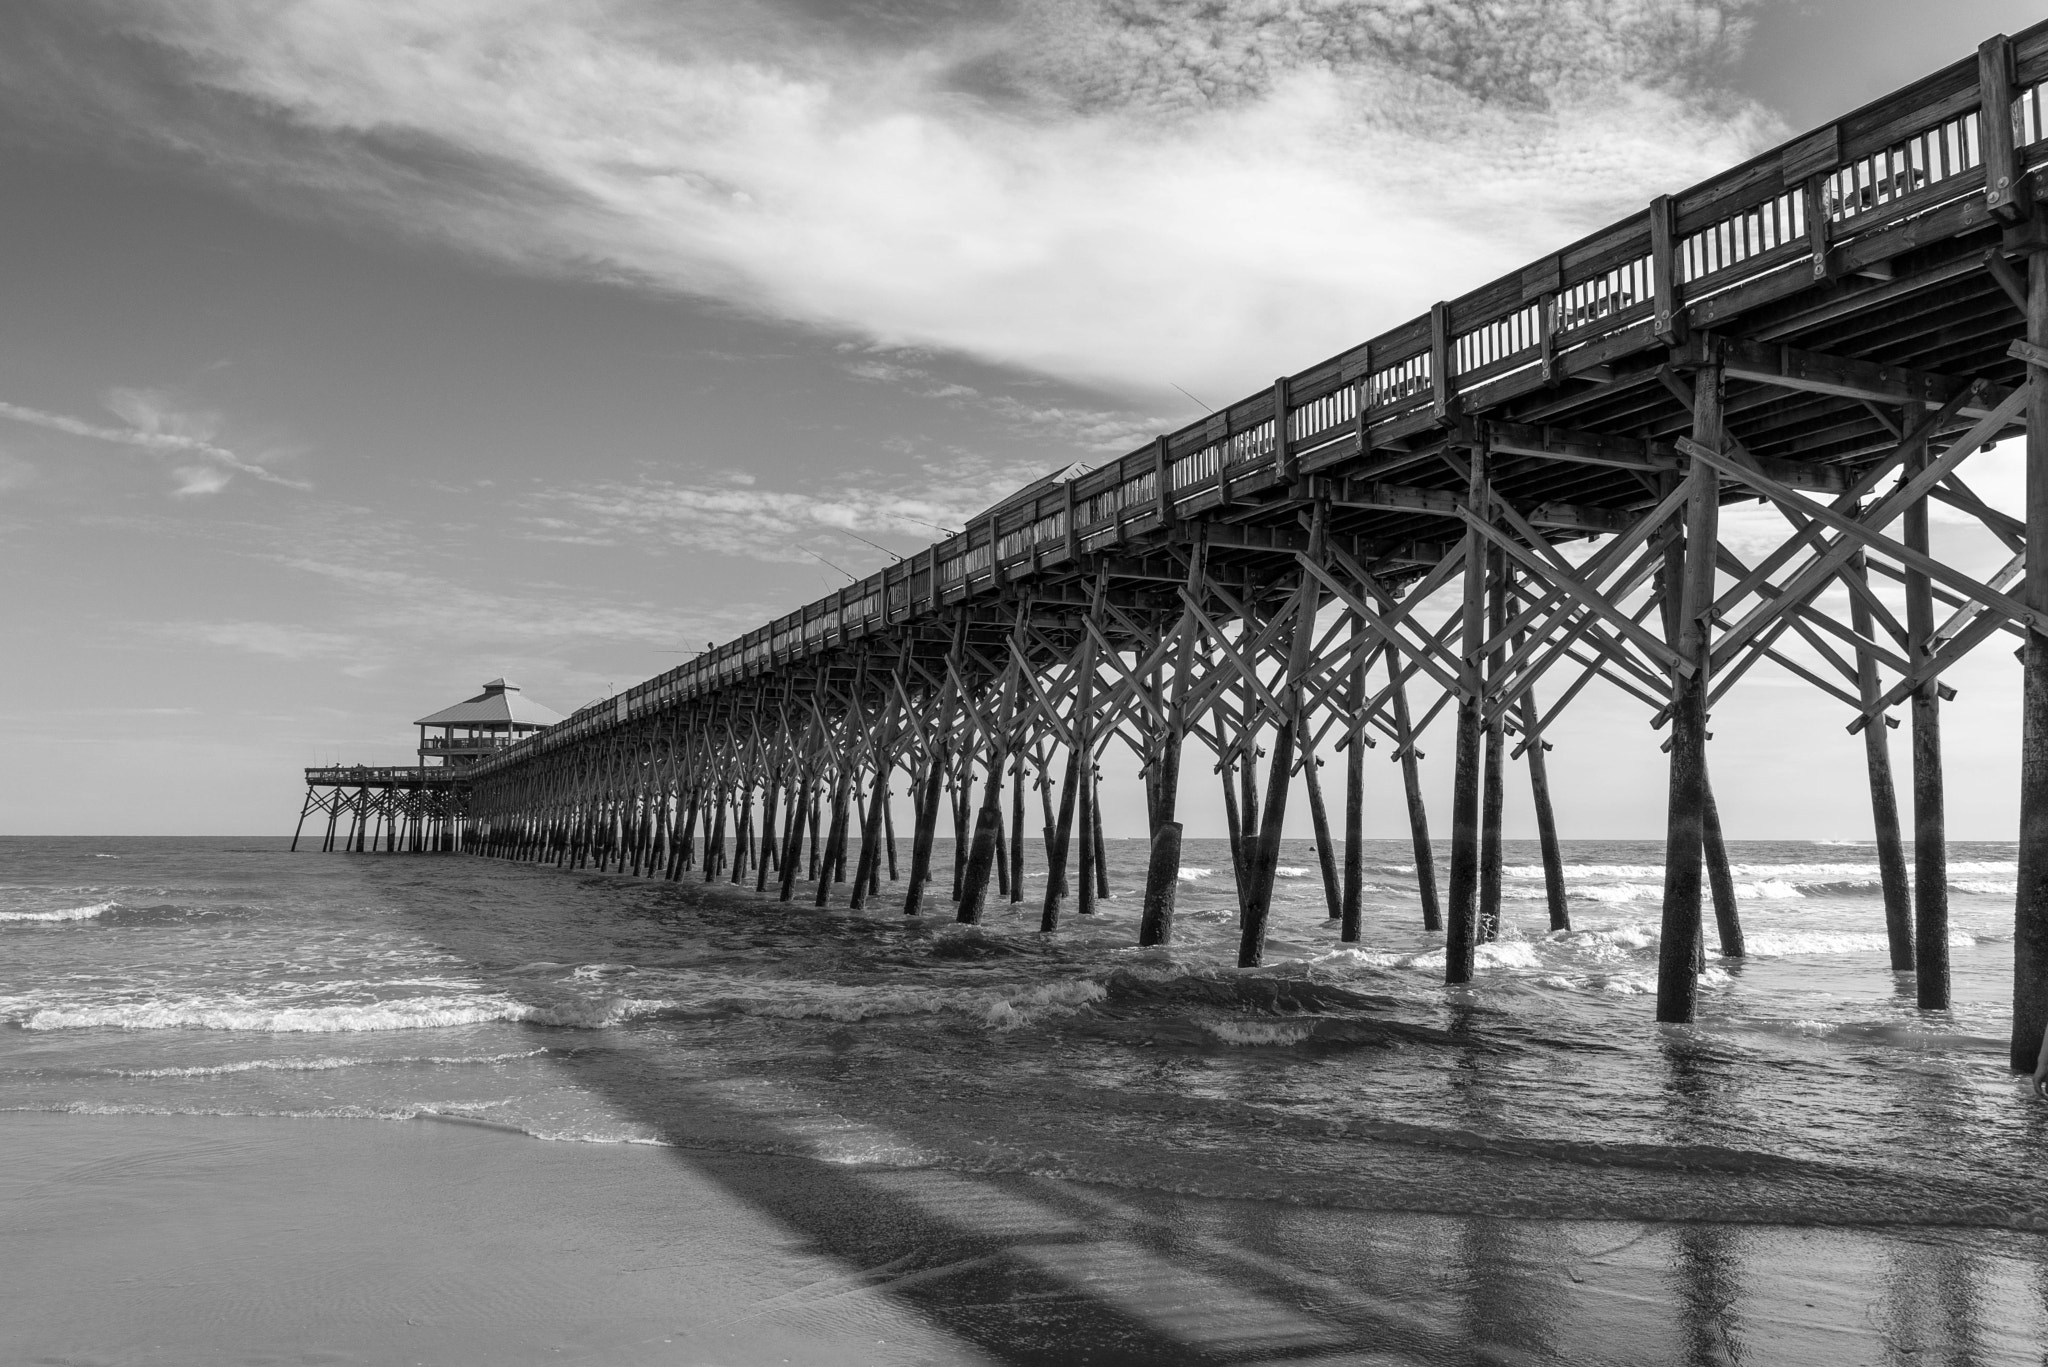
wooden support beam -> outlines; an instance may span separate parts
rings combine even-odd
[[[1790,390],[1899,407],[1938,412],[1959,394],[1966,397],[1957,411],[1966,418],[1978,419],[1995,410],[2012,392],[2000,386],[1923,371],[1908,367],[1814,352],[1788,346],[1731,338],[1720,338],[1726,377]]]
[[[1598,589],[1578,575],[1549,563],[1470,512],[1464,514],[1470,526],[1478,536],[1503,551],[1541,582],[1563,591],[1602,622],[1616,629],[1622,637],[1678,674],[1688,674],[1695,665],[1641,627]]]
[[[1982,419],[1918,473],[1883,496],[1857,520],[1857,537],[1843,536],[1817,550],[1804,567],[1784,584],[1781,598],[1759,604],[1729,628],[1715,648],[1715,665],[1724,666],[1750,637],[1768,625],[1790,605],[1802,605],[1834,577],[1848,556],[1868,543],[1868,537],[1896,518],[1908,503],[1922,498],[1958,464],[2000,434],[2027,401],[2024,389]],[[1922,449],[1942,418],[1938,414],[1913,433],[1890,457],[1867,468],[1833,505],[1823,509],[1803,500],[1796,504],[1816,525],[1760,561],[1751,575],[1717,600],[1716,610],[1724,610],[1754,591],[1756,586],[1817,538],[1823,524],[1840,527],[1819,515],[1824,512],[1836,519],[1879,483],[1895,464]],[[1763,477],[1737,463],[1723,460],[1724,471],[1753,484]],[[1781,489],[1777,502],[1789,501]]]
[[[1667,444],[1558,427],[1487,419],[1489,447],[1497,454],[1538,457],[1557,461],[1648,472],[1677,470],[1682,464]]]
[[[1396,759],[1400,762],[1424,929],[1433,933],[1443,931],[1442,909],[1436,880],[1433,845],[1430,838],[1427,812],[1420,786],[1418,753],[1415,746],[1416,732],[1412,722],[1399,652],[1390,645],[1385,655],[1391,680],[1389,688],[1397,735]]]
[[[1363,764],[1366,739],[1362,732],[1355,732],[1345,750],[1343,875],[1338,914],[1340,924],[1339,943],[1359,943],[1362,932],[1363,848]],[[1358,648],[1367,639],[1363,621],[1354,614],[1345,614],[1353,647],[1353,661],[1343,687],[1354,718],[1362,711],[1365,699],[1366,673],[1371,661],[1360,654]]]
[[[1461,492],[1390,483],[1343,479],[1335,482],[1329,505],[1335,508],[1381,511],[1414,512],[1455,518],[1464,504]],[[1614,534],[1628,529],[1634,522],[1633,510],[1600,508],[1553,500],[1536,505],[1525,515],[1533,525],[1576,531]]]
[[[1601,508],[1553,500],[1535,505],[1526,512],[1527,520],[1536,527],[1605,534],[1626,532],[1635,522],[1640,510]]]
[[[1791,490],[1731,459],[1701,456],[1713,468],[1741,480],[1781,505],[1794,509],[1840,533],[1848,544],[1882,553],[1902,563],[1909,574],[1941,582],[1972,602],[2039,629],[2048,629],[2048,612],[2042,612],[1934,559],[1910,534],[1905,542],[1893,541],[1864,522],[1799,499]],[[1921,497],[1903,507],[1910,526],[1915,518],[1925,521],[1925,489]],[[1846,555],[1841,555],[1830,565],[1830,577],[1834,577]],[[1930,638],[1934,627],[1930,620],[1927,631]],[[1776,601],[1791,600],[1789,592]],[[1786,601],[1787,610],[1796,605]]]
[[[1534,692],[1523,693],[1518,705],[1520,724],[1525,738],[1521,752],[1527,759],[1533,807],[1538,829],[1540,855],[1544,873],[1546,901],[1550,929],[1554,932],[1571,930],[1571,922],[1563,861],[1548,781],[1546,752],[1551,748],[1541,737],[1538,727],[1538,706]]]
[[[1453,690],[1457,698],[1456,742],[1445,982],[1454,985],[1472,981],[1478,930],[1482,747],[1483,643],[1485,639],[1486,525],[1466,510],[1467,538],[1464,561],[1465,578],[1462,606],[1463,646]],[[1489,454],[1483,445],[1473,448],[1467,499],[1473,508],[1486,506]]]
[[[2024,678],[2021,705],[2021,764],[2018,869],[2015,908],[2013,1022],[2009,1058],[2014,1071],[2042,1076],[2037,1063],[2048,1027],[2048,632],[2030,627],[2022,651]],[[2025,515],[2027,544],[2048,547],[2048,367],[2028,364]],[[2048,252],[2028,256],[2027,341],[2048,349]],[[2031,606],[2048,611],[2048,555],[2035,555],[2027,566],[2021,595]]]
[[[1672,671],[1671,738],[1663,910],[1659,955],[1657,1018],[1660,1022],[1689,1023],[1694,1019],[1697,987],[1696,958],[1701,926],[1701,881],[1706,799],[1706,707],[1711,665],[1709,622],[1714,599],[1719,493],[1714,467],[1698,458],[1689,477],[1685,541],[1674,544],[1670,568],[1679,572],[1679,582],[1665,585],[1677,653],[1691,668]],[[1722,375],[1710,365],[1696,375],[1692,439],[1706,452],[1717,452],[1723,447]]]
[[[1931,679],[1915,688],[1911,702],[1912,768],[1914,788],[1914,875],[1916,1000],[1922,1010],[1942,1010],[1950,1006],[1948,900],[1945,821],[1945,795],[1940,727],[1940,698]],[[1904,546],[1915,558],[1907,564],[1906,599],[1909,665],[1917,674],[1929,655],[1935,626],[1929,573],[1929,506],[1924,496],[1907,505],[1903,513]],[[1924,446],[1909,459],[1904,474],[1909,481],[1928,463]]]
[[[1336,851],[1319,775],[1321,761],[1310,746],[1305,749],[1302,771],[1311,810],[1311,822],[1329,918],[1341,924],[1344,913],[1343,894]]]
[[[1703,782],[1704,798],[1702,809],[1703,861],[1705,865],[1717,924],[1720,952],[1724,959],[1740,959],[1746,957],[1746,942],[1740,921],[1738,904],[1710,773]]]
[[[2015,92],[2015,62],[2011,39],[2001,34],[1984,41],[1979,48],[1980,143],[1985,176],[1984,204],[1993,216],[2004,222],[2014,222],[2032,216],[2032,197],[2017,149],[2011,113]]]
[[[1502,839],[1505,793],[1505,728],[1499,713],[1482,719],[1483,739],[1480,826],[1480,879],[1477,938],[1480,943],[1491,943],[1499,939],[1504,857]],[[1488,687],[1498,683],[1510,591],[1508,566],[1504,555],[1496,548],[1487,556],[1487,605],[1489,641],[1481,671]]]
[[[1890,967],[1896,973],[1914,970],[1912,911],[1889,748],[1888,726],[1880,724],[1863,727],[1866,773],[1884,906]],[[1870,652],[1859,649],[1857,659],[1859,696],[1866,718],[1878,708],[1879,682],[1876,660]],[[1869,636],[1870,610],[1864,598],[1857,596],[1851,600],[1852,625],[1860,636]],[[1862,579],[1865,563],[1859,552],[1845,569],[1845,574]]]
[[[1238,960],[1239,968],[1258,967],[1262,962],[1295,752],[1301,727],[1300,686],[1308,665],[1317,595],[1305,567],[1292,600],[1283,611],[1289,615],[1288,650],[1280,703],[1271,716],[1274,731],[1266,803],[1259,814],[1257,834],[1245,833],[1253,841]],[[1255,796],[1248,789],[1245,798],[1246,819],[1259,808]],[[1252,755],[1245,755],[1245,773],[1251,772]]]

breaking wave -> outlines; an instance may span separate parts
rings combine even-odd
[[[232,1075],[255,1072],[319,1072],[361,1067],[494,1065],[537,1057],[551,1053],[547,1048],[471,1056],[428,1055],[381,1058],[322,1057],[245,1060],[226,1064],[138,1069],[100,1069],[104,1075],[131,1078],[190,1078]]]
[[[114,909],[116,903],[109,901],[82,906],[41,911],[0,911],[0,923],[32,924],[39,923],[55,923],[99,918],[105,913]]]
[[[82,1006],[43,1006],[30,1009],[16,1021],[21,1028],[35,1030],[106,1028],[135,1031],[179,1029],[197,1029],[267,1033],[341,1033],[442,1028],[497,1022],[523,1023],[570,1028],[601,1028],[669,1009],[672,1003],[619,998],[538,1006],[505,999],[418,997],[366,1003],[297,1007],[266,1007],[261,1005],[158,1001]]]

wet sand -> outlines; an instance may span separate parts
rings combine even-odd
[[[1038,1178],[859,1168],[798,1159],[638,1146],[549,1143],[477,1125],[215,1117],[0,1114],[0,1334],[9,1361],[76,1364],[348,1363],[893,1364],[940,1363],[2038,1363],[2048,1271],[2040,1236],[2002,1232],[1504,1219],[1374,1212],[1136,1192]]]

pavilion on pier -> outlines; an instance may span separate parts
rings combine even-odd
[[[524,695],[520,687],[500,677],[482,685],[483,692],[415,721],[420,730],[418,753],[421,768],[436,760],[444,767],[469,765],[503,750],[521,738],[563,720],[562,715]],[[438,729],[439,735],[429,735],[430,729]]]

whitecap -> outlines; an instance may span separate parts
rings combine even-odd
[[[1605,903],[1621,903],[1662,899],[1663,891],[1661,884],[1655,885],[1631,882],[1572,889],[1572,895],[1588,900]]]
[[[1292,1021],[1223,1020],[1202,1022],[1203,1028],[1223,1042],[1232,1045],[1257,1047],[1295,1045],[1309,1038],[1314,1028],[1314,1022]]]
[[[535,1057],[550,1051],[541,1049],[477,1056],[410,1056],[394,1058],[326,1056],[322,1057],[245,1060],[225,1064],[181,1066],[140,1069],[107,1069],[109,1075],[132,1078],[179,1078],[232,1075],[253,1072],[316,1072],[368,1066],[431,1065],[492,1065]]]
[[[998,1000],[989,1005],[983,1018],[987,1025],[1000,1030],[1013,1029],[1046,1014],[1068,1011],[1107,997],[1107,990],[1101,982],[1090,979],[1059,983],[1045,984],[1016,995]]]
[[[1745,946],[1748,954],[1757,957],[1781,957],[1797,955],[1833,955],[1885,951],[1889,944],[1883,932],[1822,931],[1818,930],[1751,930],[1745,933]],[[1978,941],[1967,933],[1951,929],[1948,940],[1952,947],[1973,947]]]
[[[592,1028],[613,1025],[669,1007],[671,1003],[620,998],[537,1006],[506,999],[419,997],[362,1003],[293,1007],[195,1001],[156,1001],[97,1005],[45,1006],[30,1010],[18,1023],[30,1030],[109,1028],[128,1030],[193,1029],[281,1033],[342,1033],[452,1027],[497,1022]]]
[[[1483,967],[1521,969],[1533,969],[1541,966],[1541,961],[1534,945],[1526,941],[1505,940],[1476,945],[1474,953],[1475,964]]]
[[[53,923],[93,919],[114,908],[116,903],[109,901],[78,907],[32,912],[0,912],[0,923]]]
[[[909,989],[890,991],[851,987],[843,988],[820,985],[806,988],[798,997],[770,1000],[744,1000],[732,1003],[746,1015],[780,1019],[825,1019],[851,1023],[881,1016],[928,1014],[944,1010],[952,1004],[950,995],[936,990]]]

